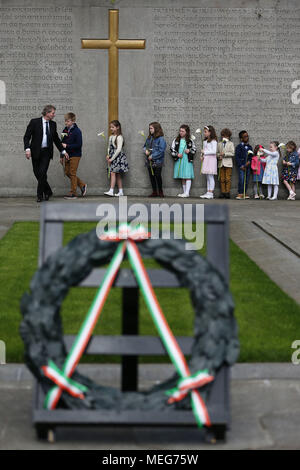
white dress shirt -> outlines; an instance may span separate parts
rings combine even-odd
[[[47,148],[47,139],[46,128],[46,124],[48,121],[49,134],[50,136],[50,121],[45,120],[43,116],[42,118],[43,130],[43,137],[42,141],[41,148]],[[64,150],[60,153],[64,155],[66,152],[66,150]],[[30,151],[30,148],[28,148],[24,151]]]
[[[46,127],[48,121],[49,135],[50,135],[50,128],[49,121],[45,120],[46,119],[42,118],[43,126],[43,136],[41,148],[46,148],[47,146],[47,140]]]

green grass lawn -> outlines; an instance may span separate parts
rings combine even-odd
[[[276,284],[231,241],[230,246],[230,285],[236,306],[235,313],[239,326],[239,335],[241,346],[240,362],[280,362],[291,361],[291,345],[297,336],[300,312],[300,306],[278,288]],[[17,222],[0,242],[0,340],[6,341],[7,353],[7,362],[23,362],[23,346],[19,333],[19,326],[21,319],[19,304],[23,293],[28,289],[30,281],[37,267],[39,224],[35,222]],[[193,335],[193,311],[189,298],[189,292],[185,289],[154,289],[172,329],[176,335]],[[96,292],[94,288],[73,288],[63,303],[61,313],[63,320],[65,333],[76,334]],[[121,303],[121,289],[114,288],[110,293],[102,315],[95,332],[99,334],[119,334],[121,327],[120,307]],[[95,227],[95,223],[66,223],[64,227],[64,244],[79,233],[88,231]],[[150,316],[142,298],[140,298],[140,334],[157,334]],[[155,260],[146,260],[146,266],[151,267],[156,266]],[[101,358],[101,362],[106,361],[112,362],[112,358]],[[88,361],[95,361],[100,359],[91,357]]]

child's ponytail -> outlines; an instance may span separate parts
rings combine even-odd
[[[280,143],[277,141],[273,141],[270,143],[273,143],[277,148],[279,153],[280,159],[282,156],[280,147]]]

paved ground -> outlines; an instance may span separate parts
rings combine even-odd
[[[156,428],[149,429],[131,428],[125,430],[121,428],[105,428],[101,430],[72,430],[72,434],[62,429],[57,431],[56,442],[52,444],[37,440],[31,420],[32,380],[24,366],[16,365],[0,366],[0,449],[42,449],[96,449],[127,450],[146,449],[300,449],[299,423],[300,417],[300,366],[289,364],[237,364],[232,370],[231,397],[232,426],[227,435],[227,443],[212,445],[200,443],[197,429],[186,429],[184,437],[172,432],[167,440],[164,432]],[[158,380],[163,380],[171,374],[172,366],[154,365],[143,365],[140,371],[142,388],[149,386]],[[119,366],[108,366],[101,366],[101,384],[116,386],[119,380]],[[81,366],[81,371],[85,374],[96,378],[96,366]]]
[[[238,364],[233,369],[233,377],[231,389],[232,405],[232,426],[228,434],[228,442],[214,447],[220,449],[300,449],[299,423],[300,419],[300,367],[289,364]],[[210,448],[210,446],[199,443],[198,435],[187,430],[184,441],[175,434],[171,435],[171,442],[166,441],[161,431],[156,429],[145,431],[135,428],[126,431],[116,428],[102,430],[92,433],[73,433],[72,437],[64,432],[57,433],[58,441],[52,445],[37,441],[31,420],[32,379],[23,366],[17,365],[0,366],[0,449],[49,449],[92,449],[193,449]],[[300,201],[241,201],[231,200],[224,203],[230,207],[230,236],[283,290],[300,303],[299,281],[300,277]],[[34,198],[0,198],[0,239],[15,220],[39,220],[39,207]],[[164,380],[168,373],[168,366],[149,366],[142,367],[141,376],[142,386],[147,387],[156,380]],[[117,385],[119,374],[118,365],[101,367],[102,383]],[[83,203],[108,200],[100,197],[82,199]],[[84,373],[94,374],[93,366],[86,366]],[[165,198],[164,202],[182,202],[174,198]],[[219,204],[225,202],[217,200],[204,202],[208,204]],[[198,199],[188,199],[189,204],[203,202]],[[139,198],[139,202],[153,202],[144,198]],[[136,202],[136,198],[128,197],[129,202]],[[53,201],[61,202],[63,198],[57,198]]]

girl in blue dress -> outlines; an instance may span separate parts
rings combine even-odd
[[[264,148],[260,148],[262,152],[268,156],[264,157],[260,157],[260,161],[266,162],[266,166],[264,172],[262,183],[268,185],[268,193],[267,200],[277,200],[279,184],[278,163],[280,157],[280,153],[279,142],[273,140],[270,144],[270,151]],[[272,188],[273,190],[273,197],[272,194]]]
[[[177,195],[179,197],[188,198],[190,192],[192,179],[194,178],[193,159],[196,152],[196,148],[193,140],[190,134],[190,129],[188,125],[184,124],[180,126],[179,133],[176,139],[173,140],[171,147],[171,154],[175,162],[174,169],[174,173],[173,177],[176,179],[181,179],[182,183],[183,192]]]

